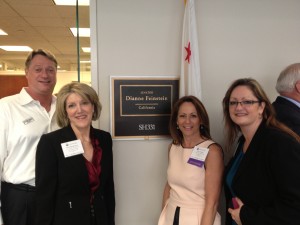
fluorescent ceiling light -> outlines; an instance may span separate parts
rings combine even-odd
[[[79,37],[90,37],[90,28],[78,28],[79,30]],[[77,28],[70,28],[71,31],[74,36],[77,37]]]
[[[1,29],[0,30],[0,35],[8,35],[6,32]]]
[[[27,46],[0,46],[0,48],[6,51],[12,51],[27,52],[32,51],[33,49]]]
[[[65,5],[72,6],[76,6],[76,0],[54,0],[54,3],[57,5]],[[89,6],[89,0],[78,0],[78,5],[81,6]]]
[[[80,63],[84,64],[88,64],[92,62],[90,61],[80,61]]]
[[[89,47],[82,47],[83,52],[90,53],[91,48]]]

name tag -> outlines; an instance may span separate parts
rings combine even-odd
[[[65,158],[76,155],[83,154],[84,152],[82,144],[80,140],[75,140],[73,141],[62,143],[61,144]]]
[[[200,146],[195,146],[190,157],[188,161],[188,163],[199,167],[203,167],[204,163],[208,153],[209,149],[208,148],[198,147]]]

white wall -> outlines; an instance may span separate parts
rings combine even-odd
[[[224,1],[202,0],[195,0],[198,28],[203,100],[210,116],[212,135],[218,142],[223,143],[223,131],[221,102],[227,88],[233,80],[243,77],[252,77],[258,80],[269,95],[270,99],[274,100],[276,93],[274,88],[278,74],[287,65],[300,60],[300,0],[228,0]],[[180,49],[183,13],[183,0],[97,0],[97,4],[93,2],[95,14],[91,16],[97,21],[91,22],[92,30],[96,31],[96,38],[91,38],[92,46],[97,44],[97,49],[92,49],[92,84],[98,89],[103,105],[103,111],[101,116],[100,125],[102,129],[110,131],[110,75],[167,76],[180,75]],[[160,211],[162,192],[166,177],[167,159],[167,146],[170,140],[143,140],[139,141],[114,141],[114,163],[116,191],[116,225],[156,225]]]

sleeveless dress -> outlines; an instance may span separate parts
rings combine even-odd
[[[177,207],[180,207],[179,220],[179,225],[200,225],[205,203],[205,170],[204,165],[200,167],[187,163],[192,153],[193,148],[184,148],[180,145],[175,145],[173,144],[170,149],[169,156],[169,163],[167,171],[167,175],[168,183],[171,187],[170,192],[170,196],[165,205],[161,213],[158,223],[158,225],[173,225],[174,215]],[[196,146],[207,148],[215,142],[208,140],[201,143]],[[218,212],[215,218],[214,225],[221,225],[221,218]]]

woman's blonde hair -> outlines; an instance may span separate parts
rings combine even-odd
[[[99,97],[94,89],[88,85],[83,83],[76,82],[72,82],[63,86],[60,90],[57,95],[56,110],[56,115],[57,123],[60,127],[64,127],[69,125],[69,121],[66,110],[66,100],[70,94],[74,93],[79,95],[80,96],[85,100],[89,100],[94,107],[94,110],[92,118],[93,121],[97,120],[100,116],[102,108],[102,106],[99,100]]]

